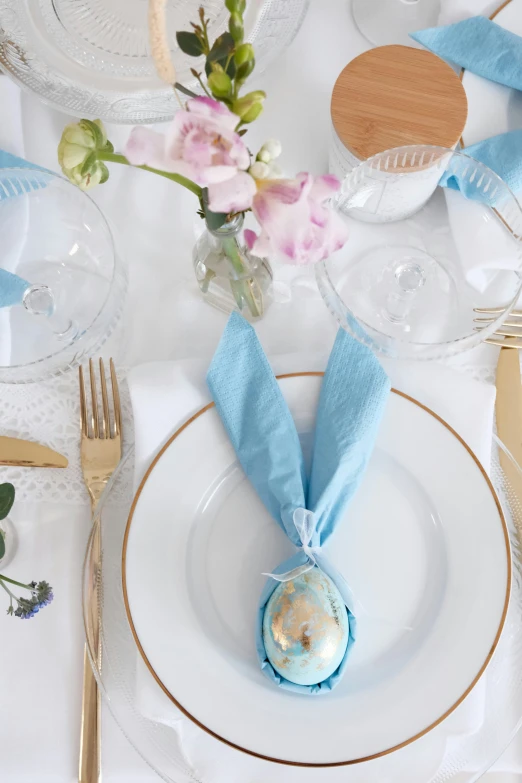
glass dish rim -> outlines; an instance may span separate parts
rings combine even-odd
[[[432,343],[428,343],[406,340],[399,337],[388,337],[358,317],[344,301],[333,282],[328,270],[328,258],[315,264],[315,276],[319,290],[327,308],[342,327],[358,340],[369,346],[380,355],[406,359],[429,360],[436,359],[451,346],[455,347],[454,353],[459,353],[476,347],[493,334],[508,316],[522,293],[522,255],[521,263],[515,272],[519,280],[517,291],[513,298],[494,321],[480,330],[455,339]],[[512,203],[522,220],[522,207],[509,185],[485,164],[462,151],[433,145],[413,144],[391,148],[362,161],[348,173],[341,184],[351,180],[369,164],[385,155],[400,151],[429,150],[452,154],[469,160],[474,164],[481,166],[508,194]],[[344,320],[330,308],[326,298],[331,293],[338,304],[348,315],[348,319]],[[394,352],[380,345],[371,336],[372,332],[386,338],[385,342],[399,346],[399,350]],[[370,330],[365,340],[361,333],[349,326],[349,319],[353,319],[365,331]],[[331,200],[334,208],[343,194],[339,194]],[[408,172],[399,172],[394,175],[400,177],[408,176]],[[517,238],[522,253],[522,235]],[[401,347],[409,355],[401,356]],[[325,286],[330,290],[324,291]],[[415,214],[421,211],[422,206]]]
[[[0,169],[0,180],[5,173],[14,172],[35,172],[48,175],[55,180],[60,180],[68,186],[78,191],[82,196],[86,197],[97,212],[108,233],[109,243],[113,264],[110,282],[108,291],[93,320],[89,326],[81,335],[80,340],[94,328],[101,318],[109,300],[118,271],[125,271],[125,265],[117,253],[113,231],[107,219],[100,208],[88,193],[79,189],[61,174],[35,165],[24,167],[7,167]],[[61,350],[29,363],[8,366],[0,365],[0,382],[3,371],[15,372],[20,371],[29,371],[33,368],[40,368],[46,363],[60,356]]]

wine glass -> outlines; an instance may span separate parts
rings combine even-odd
[[[113,330],[122,312],[126,290],[126,271],[116,252],[113,237],[106,219],[91,198],[59,175],[41,169],[22,168],[0,170],[0,269],[4,281],[10,276],[21,286],[20,300],[0,309],[0,382],[15,383],[41,380],[64,372],[78,365],[87,357],[95,354]]]
[[[399,44],[414,46],[414,42],[409,37],[409,33],[428,27],[436,26],[440,11],[440,0],[352,0],[352,11],[355,22],[361,33],[374,45]]]
[[[498,329],[514,306],[522,290],[522,211],[514,195],[505,183],[485,165],[462,153],[441,147],[413,145],[382,152],[362,163],[345,178],[334,206],[348,223],[350,232],[344,248],[316,266],[316,276],[321,293],[328,307],[343,328],[375,351],[394,358],[443,358],[474,347]],[[493,317],[486,319],[479,312],[494,309]]]

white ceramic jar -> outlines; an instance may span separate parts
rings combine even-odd
[[[451,67],[432,53],[411,47],[392,45],[372,49],[358,56],[343,69],[334,86],[331,103],[332,133],[330,148],[330,171],[342,181],[363,161],[387,150],[410,145],[426,145],[454,149],[459,142],[467,117],[467,100],[461,81]],[[417,160],[406,175],[402,166],[398,176],[396,166],[377,174],[383,184],[381,200],[376,221],[402,219],[420,208],[436,189],[441,171],[440,154],[433,159],[426,155],[422,161]],[[361,219],[372,221],[370,208],[361,212]]]

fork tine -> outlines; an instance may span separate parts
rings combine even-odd
[[[502,327],[509,327],[513,329],[522,329],[522,322],[518,321],[508,321],[503,322]],[[485,325],[493,322],[495,320],[492,318],[475,318],[473,323],[479,323]]]
[[[505,308],[501,307],[495,308],[483,308],[475,307],[474,310],[477,313],[489,314],[493,315],[498,314],[505,312]],[[508,315],[518,318],[522,318],[522,311],[514,310]]]
[[[522,349],[522,342],[508,341],[503,339],[487,338],[484,342],[490,344],[499,346],[505,348]]]
[[[86,399],[84,378],[82,365],[79,369],[80,413],[80,417],[81,431],[84,436],[88,436],[87,412]]]
[[[522,338],[522,335],[519,330],[519,332],[509,331],[503,329],[499,329],[494,332],[493,336],[496,337],[500,337],[498,336],[505,337],[518,338]],[[474,328],[477,329],[477,327]]]
[[[111,430],[110,415],[108,401],[108,397],[104,366],[103,359],[100,356],[99,362],[101,387],[102,403],[102,418],[103,432],[100,436],[105,439],[111,437]]]
[[[111,357],[110,362],[110,366],[111,382],[113,395],[113,399],[115,423],[115,435],[121,435],[121,411],[119,389],[113,360]]]
[[[92,406],[92,420],[93,434],[94,438],[99,438],[99,431],[98,408],[96,388],[96,384],[92,359],[89,359],[90,382]]]

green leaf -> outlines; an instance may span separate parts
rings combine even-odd
[[[195,33],[184,31],[176,32],[177,43],[182,51],[189,56],[198,57],[203,53],[203,46],[197,35]]]
[[[0,485],[0,520],[5,519],[8,515],[14,503],[15,497],[15,489],[13,485],[9,483],[4,483]]]
[[[108,180],[109,176],[109,171],[107,166],[102,162],[98,162],[98,165],[102,173],[101,179],[99,184],[103,184]]]
[[[80,127],[92,135],[96,148],[100,148],[104,145],[106,140],[103,132],[101,128],[94,122],[90,120],[86,119],[81,119],[79,123]]]
[[[0,531],[0,560],[4,557],[6,549],[5,546],[5,540],[4,535],[2,531]]]
[[[217,213],[211,212],[207,207],[205,214],[206,221],[208,226],[210,230],[216,230],[222,226],[226,222],[227,214],[223,213]]]
[[[207,225],[210,230],[216,230],[226,223],[227,213],[215,213],[210,210],[205,202],[205,218]]]
[[[95,166],[97,162],[97,156],[95,151],[93,151],[87,155],[82,166],[80,173],[82,177],[90,173]]]
[[[234,40],[229,32],[225,32],[216,39],[207,57],[205,68],[208,77],[212,69],[212,63],[217,62],[224,70],[228,58],[235,46]],[[236,70],[234,60],[232,57],[226,72],[230,78],[234,78]]]

